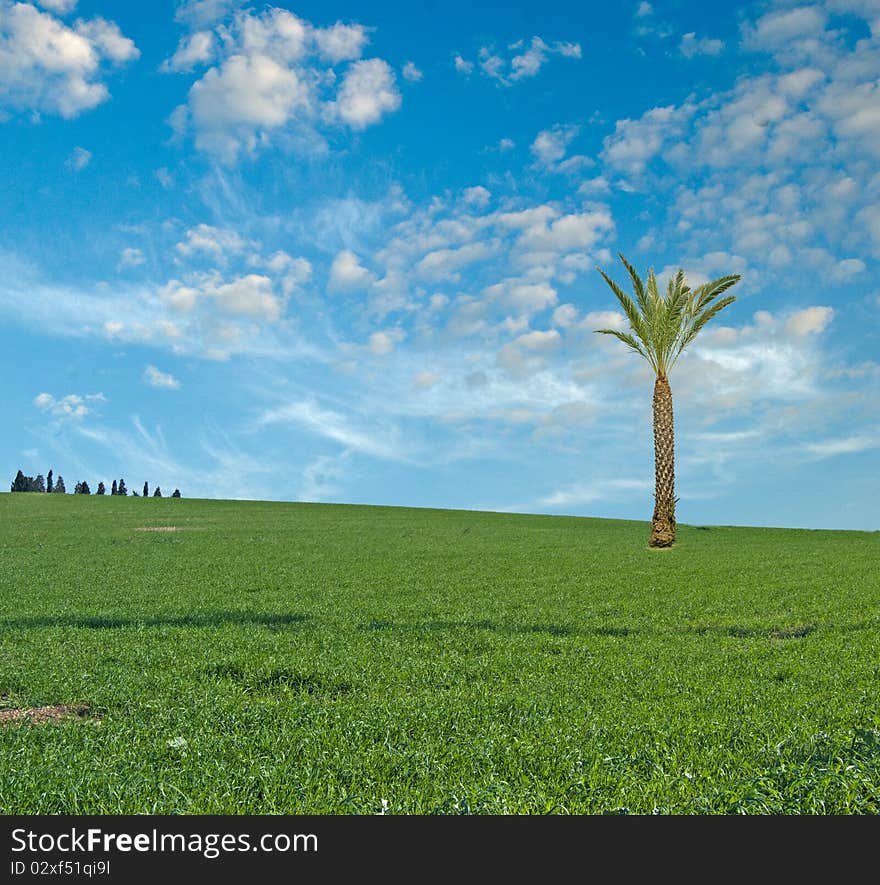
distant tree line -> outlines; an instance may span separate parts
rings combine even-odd
[[[63,477],[59,474],[56,480],[53,476],[53,471],[50,469],[46,477],[39,473],[36,477],[26,476],[20,468],[11,484],[11,492],[28,492],[66,494],[66,488]],[[128,492],[124,478],[112,481],[110,495],[128,496]],[[93,494],[87,481],[82,481],[75,484],[73,493],[87,495]],[[105,483],[101,480],[97,486],[95,494],[100,495],[107,494]],[[161,488],[157,485],[153,492],[153,497],[163,498]],[[143,486],[143,497],[149,497],[149,485],[146,481]],[[181,493],[176,487],[171,497],[180,499]],[[139,496],[137,492],[133,491],[132,496]]]

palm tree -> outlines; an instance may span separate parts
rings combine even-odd
[[[717,300],[719,296],[739,281],[740,275],[724,276],[693,289],[686,284],[684,271],[680,269],[669,281],[666,294],[660,295],[653,270],[649,270],[646,285],[623,255],[618,254],[632,281],[635,298],[629,296],[603,270],[598,270],[616,296],[628,321],[631,332],[600,328],[596,333],[613,335],[649,362],[656,376],[653,397],[653,419],[655,454],[655,505],[649,544],[653,547],[670,547],[675,541],[674,440],[673,404],[668,375],[679,356],[713,317],[735,300],[735,296],[729,295]]]

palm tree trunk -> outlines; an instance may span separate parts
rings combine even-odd
[[[671,389],[667,379],[663,374],[656,378],[653,397],[653,417],[655,452],[655,506],[652,522],[652,529],[649,545],[653,547],[670,547],[675,539],[674,447],[674,430],[673,405]]]

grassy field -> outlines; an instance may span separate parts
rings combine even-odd
[[[670,551],[648,551],[646,523],[588,519],[350,506],[0,494],[0,708],[7,710],[55,705],[89,708],[87,714],[48,724],[12,720],[0,726],[0,810],[5,813],[659,813],[880,813],[880,533],[679,526],[679,544]],[[176,532],[137,531],[158,526],[177,526]]]

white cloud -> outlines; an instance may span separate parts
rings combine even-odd
[[[473,206],[478,209],[485,209],[491,198],[491,192],[483,186],[473,186],[465,189],[462,194],[462,199],[465,204]]]
[[[423,78],[423,72],[412,62],[406,62],[402,70],[402,74],[405,80],[409,82],[420,82]]]
[[[212,306],[224,313],[253,319],[271,324],[280,319],[284,306],[283,300],[274,292],[272,279],[262,274],[249,274],[238,276],[226,281],[215,271],[188,275],[184,282],[174,279],[159,288],[157,293],[161,303],[180,314],[192,314],[198,306]],[[212,336],[226,344],[237,343],[242,331],[236,326],[205,320]]]
[[[172,280],[159,289],[158,293],[160,300],[174,310],[186,313],[193,310],[203,295],[202,291],[198,288],[186,285],[177,280]],[[112,333],[117,334],[122,331],[121,324],[115,323]]]
[[[405,460],[399,446],[395,444],[397,435],[393,428],[384,427],[365,430],[353,427],[348,419],[340,413],[322,408],[312,400],[302,400],[264,411],[258,421],[258,425],[269,425],[279,423],[294,423],[317,435],[335,441],[347,449],[374,457],[390,460]]]
[[[55,337],[112,340],[170,350],[176,354],[190,354],[210,359],[227,359],[232,353],[327,361],[326,342],[282,321],[286,302],[285,274],[274,280],[260,274],[227,276],[216,270],[188,272],[162,285],[133,282],[75,286],[46,282],[39,273],[24,268],[11,275],[9,265],[0,277],[0,312],[26,326],[42,329]],[[285,273],[296,271],[295,263]]]
[[[211,25],[225,17],[234,9],[242,5],[245,0],[184,0],[179,5],[175,13],[175,21],[196,29]]]
[[[522,375],[538,373],[546,367],[546,358],[558,349],[562,338],[556,329],[548,330],[534,330],[521,335],[505,345],[497,353],[497,364],[512,375]]]
[[[571,304],[564,304],[557,307],[552,314],[552,325],[562,328],[569,328],[576,322],[578,314],[577,308]]]
[[[202,223],[186,231],[184,240],[176,244],[176,251],[187,258],[202,252],[218,260],[228,253],[239,253],[247,247],[248,243],[235,231],[223,229]]]
[[[37,0],[38,5],[55,13],[61,15],[67,14],[76,7],[78,0]]]
[[[369,42],[368,29],[359,24],[349,25],[339,22],[331,27],[324,29],[315,29],[314,38],[318,46],[320,56],[334,64],[344,61],[350,61],[359,59],[367,42]]]
[[[866,263],[860,259],[852,258],[848,258],[838,262],[834,273],[835,279],[846,281],[852,277],[862,273],[866,270]]]
[[[313,271],[311,263],[303,257],[294,258],[283,250],[278,250],[267,257],[256,255],[250,257],[248,263],[254,267],[262,267],[281,279],[282,288],[285,295],[289,295],[296,289],[311,279]]]
[[[589,330],[594,330],[602,328],[608,328],[622,330],[627,328],[627,321],[623,314],[615,311],[593,311],[586,314],[581,324],[582,327]]]
[[[523,331],[521,325],[531,314],[557,306],[556,281],[570,285],[581,273],[592,272],[603,240],[615,229],[608,208],[594,204],[589,211],[562,215],[557,204],[529,205],[527,201],[507,202],[504,211],[476,211],[472,201],[457,200],[446,204],[436,199],[391,229],[384,246],[373,255],[373,266],[385,269],[385,277],[372,289],[370,310],[378,316],[401,310],[419,318],[420,327],[433,336],[439,327],[455,337],[485,334],[498,322],[498,332]],[[385,297],[382,305],[378,293],[380,287]],[[394,300],[387,299],[393,290]]]
[[[773,10],[743,32],[773,55],[760,71],[737,78],[731,89],[687,100],[682,106],[650,109],[639,119],[618,121],[613,134],[605,140],[603,175],[617,187],[622,172],[639,191],[666,194],[673,202],[644,233],[658,246],[688,257],[715,252],[738,256],[749,270],[747,285],[760,289],[783,281],[796,286],[819,279],[835,284],[854,280],[868,271],[868,255],[880,255],[880,212],[876,208],[879,183],[868,174],[880,158],[880,45],[876,38],[850,40],[831,30],[826,7]],[[810,48],[792,49],[803,40],[818,42]]]
[[[399,328],[394,329],[379,331],[372,333],[369,338],[368,347],[371,354],[378,356],[384,356],[393,352],[396,347],[405,337],[405,333]]]
[[[430,252],[423,257],[416,267],[417,274],[426,280],[437,281],[445,279],[457,279],[459,271],[468,266],[489,256],[494,251],[492,245],[487,243],[473,243],[456,248],[450,248],[438,249]]]
[[[792,314],[786,321],[785,328],[788,333],[797,336],[801,336],[820,333],[829,325],[834,315],[834,311],[831,307],[823,306],[814,306]]]
[[[617,479],[613,480],[601,480],[594,483],[578,483],[558,490],[540,500],[541,505],[555,508],[562,507],[568,507],[591,503],[600,500],[621,500],[625,498],[632,497],[632,493],[648,493],[652,488],[651,483],[643,479]],[[641,4],[646,7],[650,4]]]
[[[549,352],[554,350],[559,346],[561,339],[558,331],[552,328],[551,330],[543,331],[538,330],[527,333],[518,337],[513,343],[518,346],[530,351],[539,352]]]
[[[438,373],[429,371],[421,371],[413,378],[413,384],[415,388],[422,391],[431,389],[440,383],[441,378]]]
[[[335,256],[330,269],[327,288],[329,292],[349,292],[368,289],[376,281],[376,277],[360,263],[358,256],[350,250],[344,250]]]
[[[611,167],[633,175],[638,175],[644,171],[649,161],[657,155],[665,145],[679,138],[695,109],[687,105],[679,108],[672,106],[656,107],[646,112],[638,120],[628,119],[617,121],[614,134],[604,139],[603,158]]]
[[[227,162],[234,162],[242,150],[253,154],[259,145],[265,144],[271,131],[283,127],[299,112],[307,115],[311,108],[310,89],[297,73],[268,57],[260,55],[244,56],[229,57],[219,68],[211,68],[190,90],[189,107],[193,124],[197,131],[196,146],[215,154]]]
[[[504,86],[510,86],[520,81],[536,76],[548,60],[551,55],[579,59],[582,55],[580,44],[571,42],[557,42],[551,45],[538,36],[533,36],[527,45],[523,39],[507,46],[504,50],[497,51],[487,46],[481,47],[478,53],[478,65],[483,74]],[[454,66],[459,73],[470,74],[474,68],[474,63],[465,59],[460,55],[454,55]]]
[[[401,103],[401,96],[397,89],[394,73],[388,63],[381,59],[371,59],[355,62],[348,70],[339,89],[335,106],[339,115],[352,129],[360,130],[376,123],[386,114],[397,110]]]
[[[179,381],[172,375],[161,371],[153,365],[148,365],[143,374],[143,381],[150,386],[161,389],[168,389],[172,390],[179,389],[181,385]]]
[[[606,177],[600,175],[582,182],[578,189],[578,193],[585,195],[593,195],[606,194],[610,193],[611,189],[610,183]]]
[[[564,57],[581,58],[581,46],[576,43],[556,43],[552,48],[538,37],[533,37],[528,48],[521,53],[510,59],[510,71],[509,80],[514,81],[535,76],[546,61],[549,54],[558,53]]]
[[[190,72],[197,66],[207,64],[213,60],[216,49],[216,42],[214,34],[209,31],[199,31],[181,39],[173,56],[162,64],[160,70],[164,72]]]
[[[653,5],[649,2],[641,2],[637,7],[633,16],[635,24],[634,30],[638,37],[651,37],[664,39],[672,35],[674,29],[667,23],[658,19]]]
[[[132,40],[123,35],[116,24],[98,17],[90,20],[78,20],[75,25],[77,32],[90,41],[92,45],[108,58],[117,63],[122,63],[138,58],[140,54]]]
[[[849,454],[854,454],[880,448],[880,435],[871,436],[865,435],[857,435],[836,439],[830,439],[815,443],[808,443],[805,447],[808,452],[818,458],[826,458]]]
[[[131,40],[123,36],[116,24],[100,18],[76,20],[70,27],[51,14],[26,3],[3,3],[0,7],[0,106],[15,110],[30,110],[71,119],[109,99],[109,91],[103,80],[107,62],[120,64],[137,58],[140,53]]]
[[[51,394],[44,392],[36,396],[33,403],[41,410],[56,418],[63,419],[80,419],[94,411],[94,404],[106,402],[106,398],[102,393],[82,395],[70,394],[60,398],[56,398]]]
[[[473,71],[474,65],[472,62],[466,61],[461,55],[455,54],[453,62],[454,66],[457,72],[464,74],[469,74]]]
[[[76,146],[65,162],[66,167],[73,171],[78,172],[86,168],[90,162],[92,155],[90,151],[81,147]]]
[[[712,56],[717,56],[721,54],[725,45],[723,41],[719,39],[709,38],[697,38],[695,32],[690,32],[683,35],[679,44],[679,50],[684,57],[688,58],[692,58],[699,55]]]
[[[143,253],[139,248],[131,247],[127,247],[121,251],[119,261],[117,266],[120,269],[139,266],[145,263],[146,259]]]
[[[272,281],[264,275],[249,274],[220,285],[216,286],[211,293],[222,310],[232,313],[270,322],[276,321],[280,318],[283,307],[282,303],[272,290]]]
[[[564,158],[568,145],[579,134],[579,127],[571,125],[564,126],[558,125],[551,129],[540,132],[530,147],[531,153],[535,156],[537,164],[543,167],[549,167],[554,165]]]
[[[598,208],[590,212],[569,214],[555,219],[549,223],[538,223],[530,226],[521,235],[519,245],[524,249],[537,252],[548,251],[559,252],[593,248],[603,236],[613,231],[614,225],[609,211],[605,208]]]
[[[329,148],[324,132],[338,135],[340,124],[358,131],[379,122],[385,115],[399,108],[401,100],[392,68],[381,58],[362,60],[370,29],[360,24],[339,22],[327,28],[318,28],[285,9],[269,8],[259,14],[249,9],[236,13],[233,23],[187,37],[163,69],[177,71],[208,60],[215,62],[190,88],[187,102],[175,110],[168,120],[180,138],[192,132],[197,148],[212,154],[227,165],[272,145],[309,154],[323,153]]]
[[[508,311],[512,311],[519,315],[528,315],[545,310],[557,304],[557,290],[547,282],[528,282],[518,278],[511,278],[486,287],[484,294]]]
[[[743,29],[743,44],[745,48],[756,50],[776,50],[790,45],[795,41],[818,37],[824,33],[828,14],[818,5],[803,6],[788,10],[778,10],[770,12],[759,18],[754,25],[746,25]]]

